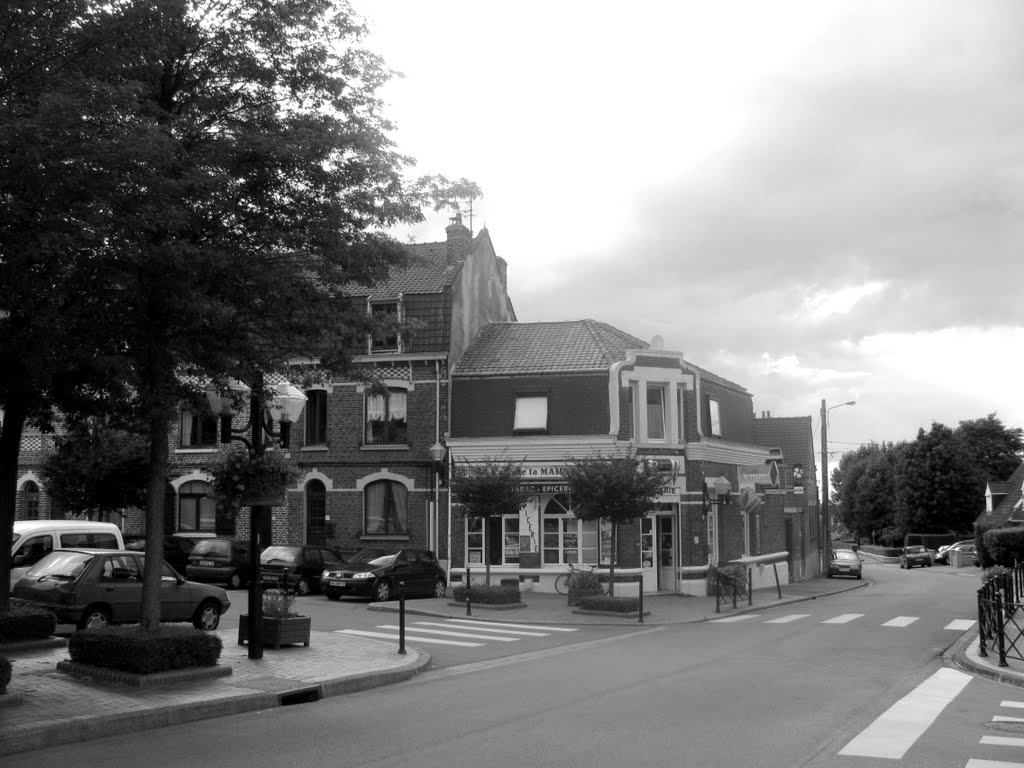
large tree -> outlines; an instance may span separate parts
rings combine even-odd
[[[516,515],[527,502],[532,492],[523,481],[522,463],[500,458],[488,458],[478,463],[456,462],[453,468],[450,486],[453,499],[458,505],[458,511],[468,520],[478,520],[481,524],[482,543],[487,585],[490,584],[491,560],[489,555],[488,522],[506,515]]]
[[[597,455],[571,461],[564,471],[564,479],[569,488],[575,515],[584,520],[608,520],[612,525],[609,593],[614,596],[615,567],[617,559],[618,525],[636,520],[656,507],[658,498],[667,488],[667,480],[648,462],[629,453],[623,456],[608,457]]]
[[[984,485],[990,480],[1004,480],[1009,478],[1019,465],[1024,451],[1024,428],[1007,428],[994,412],[983,418],[959,422],[955,432],[956,436],[963,441],[971,457],[971,461],[978,472],[979,495],[984,494]]]
[[[45,244],[51,229],[71,233],[72,248],[40,261],[37,291],[56,285],[60,294],[91,296],[75,332],[95,321],[96,334],[80,344],[128,386],[147,425],[149,469],[146,511],[147,553],[142,622],[148,628],[159,623],[159,589],[169,424],[181,398],[193,395],[186,382],[232,376],[255,382],[263,373],[284,369],[293,356],[319,359],[321,371],[345,371],[349,352],[374,327],[363,306],[348,300],[345,286],[375,284],[406,257],[402,247],[379,232],[393,224],[421,219],[421,206],[454,194],[477,196],[475,184],[438,177],[410,185],[403,175],[412,162],[395,151],[377,90],[391,75],[380,58],[361,48],[365,27],[346,4],[318,0],[296,3],[252,1],[166,0],[54,3],[66,15],[53,28],[59,66],[23,67],[38,75],[31,88],[14,89],[3,119],[16,128],[19,142],[34,141],[31,162],[22,163],[0,198],[26,239]],[[64,173],[81,186],[80,221],[64,222],[51,199],[48,220],[35,217],[27,190]],[[14,474],[0,483],[0,569],[7,570],[5,540],[13,520]],[[29,315],[8,324],[6,351],[49,337]],[[12,274],[25,266],[20,251],[0,240],[0,258]],[[10,448],[21,432],[4,424],[3,443]],[[34,47],[20,44],[2,54],[15,60]],[[52,112],[60,130],[50,129],[44,117]],[[25,26],[17,8],[9,23]],[[15,400],[1,387],[7,407]]]

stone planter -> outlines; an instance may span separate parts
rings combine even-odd
[[[308,647],[310,643],[311,627],[311,618],[306,616],[282,618],[274,618],[264,616],[262,622],[263,646],[279,649],[281,645],[300,644]],[[247,643],[249,627],[248,614],[243,614],[239,616],[238,645]]]

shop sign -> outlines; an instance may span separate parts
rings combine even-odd
[[[531,464],[522,467],[521,477],[528,482],[536,482],[554,478],[562,478],[566,466],[565,464]]]

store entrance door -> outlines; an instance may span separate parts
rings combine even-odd
[[[658,591],[674,591],[676,587],[675,582],[675,550],[674,517],[667,515],[658,515],[656,519],[657,523],[658,571]]]

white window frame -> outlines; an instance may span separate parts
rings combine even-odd
[[[546,431],[548,427],[548,396],[544,394],[516,394],[513,431]]]
[[[400,323],[404,320],[404,304],[401,293],[397,298],[379,299],[367,299],[367,313],[372,319],[375,307],[381,307],[394,305],[397,318]],[[381,345],[376,347],[372,333],[367,336],[367,354],[398,354],[403,352],[403,339],[401,333],[396,333],[396,339],[394,347]]]
[[[709,435],[721,437],[721,424],[719,402],[717,398],[708,397],[709,423]]]
[[[646,428],[647,432],[646,436],[647,442],[658,443],[666,443],[670,431],[668,418],[670,409],[667,401],[668,393],[667,385],[659,383],[646,383],[643,406],[647,411]],[[661,437],[652,436],[649,399],[652,393],[657,393],[661,401]]]

